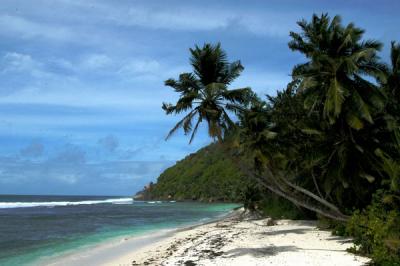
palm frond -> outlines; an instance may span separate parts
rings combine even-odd
[[[329,88],[327,92],[327,96],[325,101],[324,110],[324,116],[329,118],[332,123],[339,114],[340,114],[343,102],[344,102],[345,96],[344,98],[345,93],[344,89],[340,84],[336,78],[332,78],[334,79],[331,79]]]
[[[251,99],[252,93],[251,95],[251,90],[248,86],[247,88],[233,89],[224,91],[222,94],[223,97],[230,102],[238,103],[243,104],[247,104]]]
[[[171,129],[166,137],[166,140],[168,140],[178,129],[182,127],[187,120],[192,118],[197,112],[197,109],[195,109],[190,112],[183,118]]]
[[[352,94],[353,102],[355,106],[354,106],[356,110],[359,117],[361,117],[367,121],[372,124],[373,122],[373,120],[368,106],[357,91],[354,91]]]
[[[239,77],[241,73],[244,69],[240,61],[236,61],[230,64],[226,64],[222,74],[220,82],[224,83],[228,85],[238,77]]]
[[[189,144],[191,144],[198,130],[198,128],[201,122],[202,122],[202,118],[203,117],[199,116],[194,128],[191,135],[190,139]]]
[[[348,125],[354,129],[359,130],[363,128],[364,126],[364,124],[355,113],[352,112],[348,112],[346,116],[346,121]]]

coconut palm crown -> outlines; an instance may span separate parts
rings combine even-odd
[[[186,113],[184,117],[174,126],[167,136],[167,139],[173,135],[179,128],[183,128],[185,134],[191,133],[190,142],[191,144],[201,122],[205,121],[208,125],[208,132],[209,136],[215,139],[222,140],[226,131],[236,125],[229,116],[230,111],[234,111],[237,106],[244,105],[248,102],[251,94],[250,88],[228,89],[228,87],[240,74],[244,68],[240,61],[228,62],[226,54],[219,43],[215,45],[205,43],[202,48],[196,45],[194,49],[190,49],[191,55],[190,62],[193,68],[193,72],[189,73],[182,73],[177,80],[173,79],[169,79],[165,81],[165,85],[173,88],[180,96],[179,100],[175,104],[167,103],[163,103],[162,107],[166,114],[175,114]]]
[[[342,26],[340,16],[336,16],[331,19],[326,13],[319,16],[314,14],[310,22],[303,20],[298,23],[302,31],[301,33],[290,32],[291,39],[289,43],[289,48],[302,53],[309,61],[294,67],[293,76],[302,80],[301,88],[307,96],[305,107],[311,110],[320,109],[324,118],[331,124],[335,123],[339,117],[343,117],[347,124],[354,129],[358,130],[364,127],[365,123],[373,124],[372,109],[377,108],[382,108],[383,102],[383,97],[370,78],[380,79],[384,78],[384,65],[379,62],[377,54],[383,44],[373,40],[362,41],[364,31],[351,23],[346,26]]]

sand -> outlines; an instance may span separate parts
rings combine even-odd
[[[302,221],[280,220],[271,226],[271,219],[242,220],[236,216],[219,221],[171,233],[167,236],[161,237],[156,241],[119,255],[108,259],[97,260],[96,265],[128,266],[135,265],[238,265],[242,266],[249,265],[288,265],[299,266],[303,265],[346,266],[364,265],[370,259],[346,252],[347,248],[353,246],[351,240],[340,237],[332,236],[331,232],[318,229],[314,221]]]

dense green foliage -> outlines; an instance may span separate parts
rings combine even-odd
[[[312,217],[310,213],[293,205],[288,201],[270,193],[255,184],[253,180],[240,171],[239,167],[235,164],[230,151],[231,146],[221,143],[213,143],[188,156],[163,172],[158,178],[156,183],[148,186],[147,190],[141,192],[146,199],[160,200],[188,200],[238,202],[243,203],[246,208],[258,211],[274,218],[302,219]]]
[[[375,194],[373,202],[366,209],[361,211],[357,210],[347,224],[345,233],[355,238],[356,249],[354,247],[352,251],[363,254],[370,254],[374,261],[378,265],[400,265],[400,214],[399,207],[400,201],[398,197],[394,202],[391,195],[385,195],[383,191],[380,191]]]
[[[257,204],[262,215],[276,219],[288,219],[295,220],[316,219],[315,214],[303,208],[298,207],[294,205],[289,201],[281,197],[266,191],[263,195],[261,199]]]
[[[383,182],[380,189],[375,192],[371,204],[362,210],[356,210],[346,225],[344,234],[354,237],[356,246],[352,251],[363,254],[369,255],[372,257],[374,264],[387,266],[400,265],[400,165],[399,158],[395,159],[383,154],[381,150],[377,150],[377,155],[383,160],[383,171],[391,178]]]
[[[207,123],[210,136],[232,147],[231,157],[237,167],[257,185],[286,199],[294,204],[331,219],[348,223],[346,231],[355,236],[361,252],[371,255],[376,263],[387,265],[397,260],[399,252],[400,176],[400,46],[393,41],[391,45],[391,56],[390,65],[381,61],[378,54],[383,45],[377,40],[363,40],[364,31],[351,23],[344,27],[339,16],[331,18],[326,14],[314,15],[310,21],[299,21],[300,33],[290,32],[289,49],[304,55],[305,63],[294,66],[292,74],[293,79],[284,90],[263,100],[248,89],[230,90],[226,87],[244,68],[238,63],[228,63],[224,52],[217,46],[208,45],[192,50],[191,63],[195,72],[181,74],[179,81],[169,80],[165,83],[181,95],[176,105],[164,104],[163,108],[167,114],[178,114],[184,111],[190,112],[170,133],[182,126],[186,134],[193,131],[192,138],[202,120]],[[198,119],[193,130],[191,124],[195,113]],[[245,199],[255,197],[253,193],[245,193]],[[233,123],[229,115],[237,116],[237,123]],[[230,70],[234,70],[230,79],[226,79]]]
[[[222,145],[217,143],[208,146],[195,153],[188,156],[163,172],[159,177],[154,187],[152,188],[151,197],[159,199],[168,199],[168,195],[172,199],[176,200],[229,201],[239,202],[243,200],[243,196],[247,187],[250,185],[251,179],[245,177],[231,159],[228,153],[223,152]]]

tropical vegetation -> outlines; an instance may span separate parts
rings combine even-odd
[[[193,200],[209,202],[217,201],[222,202],[242,202],[247,187],[254,187],[250,178],[243,175],[230,157],[228,152],[224,150],[230,147],[222,143],[213,143],[188,156],[171,167],[167,169],[158,177],[157,182],[152,188],[149,194],[149,199],[161,199],[166,200],[170,199],[177,200]]]
[[[207,44],[190,50],[193,72],[181,74],[177,80],[169,79],[164,83],[181,95],[176,104],[164,103],[163,108],[168,115],[186,113],[170,132],[168,138],[181,127],[186,134],[191,134],[189,142],[193,140],[200,124],[206,122],[209,134],[215,141],[231,146],[231,156],[241,172],[259,186],[289,201],[318,215],[347,225],[344,233],[354,236],[356,244],[361,245],[355,250],[371,255],[375,263],[382,265],[400,265],[400,127],[400,45],[392,41],[390,64],[385,63],[378,57],[383,45],[380,41],[363,39],[364,30],[351,23],[344,26],[339,15],[332,18],[325,14],[312,16],[311,21],[301,20],[298,24],[301,32],[290,32],[289,48],[304,55],[305,62],[293,67],[291,82],[274,96],[268,96],[263,100],[249,88],[229,89],[230,85],[244,69],[239,60],[230,64],[220,45]]]
[[[247,209],[256,211],[274,218],[302,219],[309,218],[316,218],[313,214],[295,206],[288,201],[266,191],[256,184],[253,179],[241,171],[232,155],[232,151],[233,147],[226,142],[218,142],[210,144],[196,152],[189,155],[164,171],[158,178],[156,183],[150,183],[141,191],[136,194],[136,199],[143,200],[166,200],[214,202],[229,202],[242,203]]]

